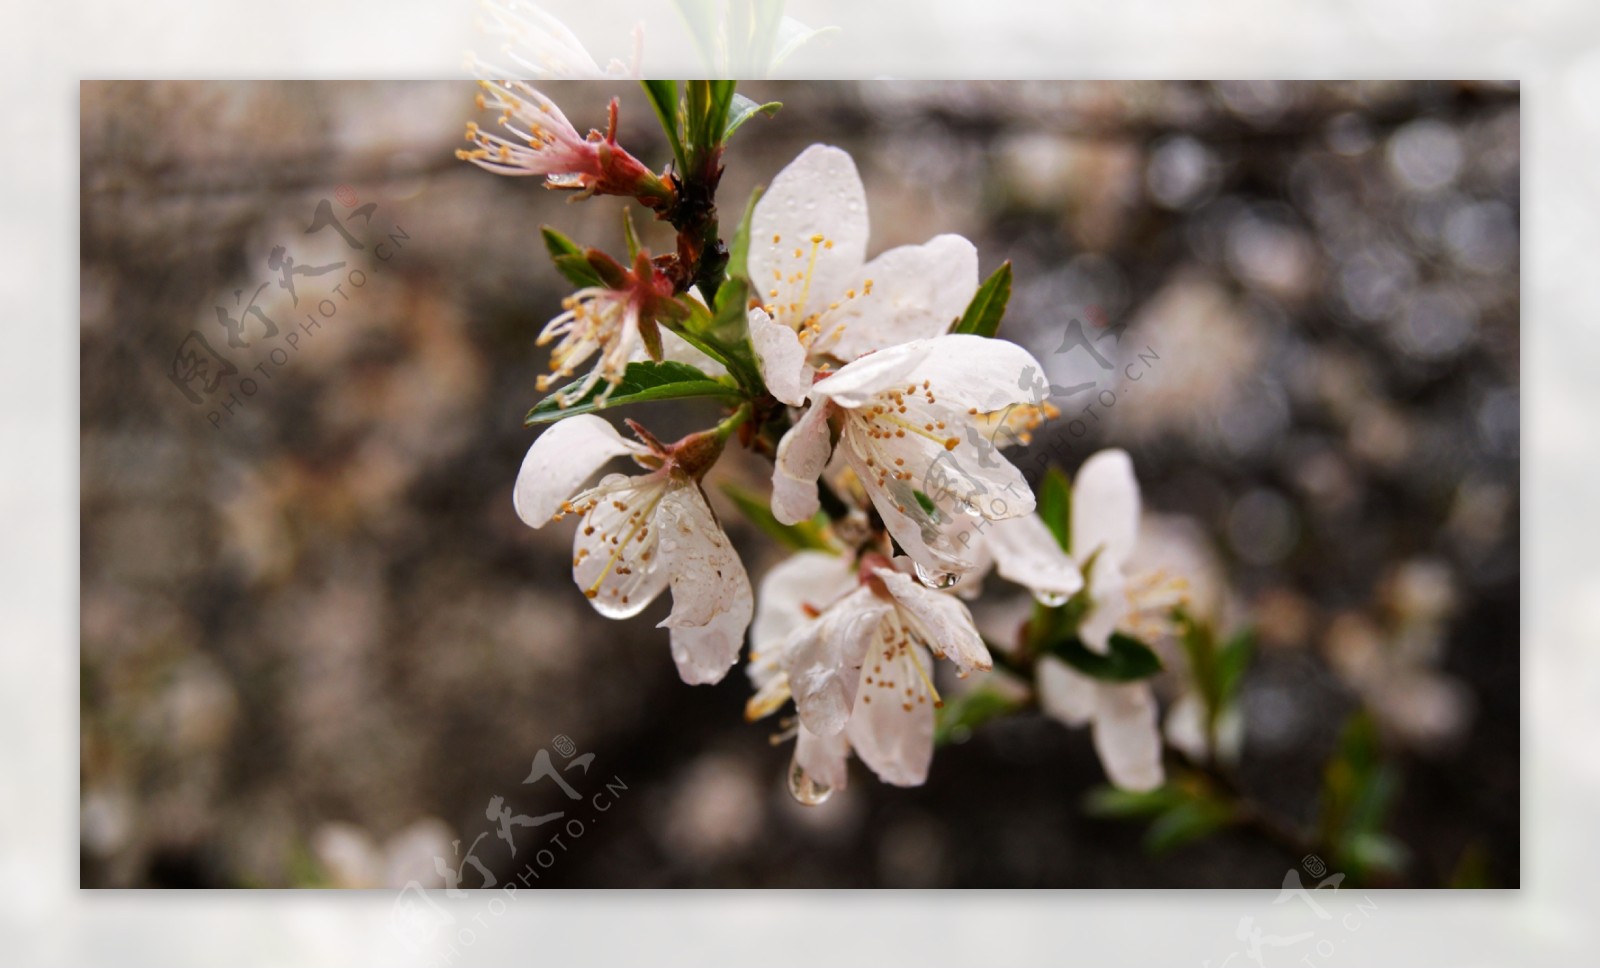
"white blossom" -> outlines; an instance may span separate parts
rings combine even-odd
[[[613,619],[635,616],[670,584],[674,609],[659,625],[670,630],[672,656],[685,683],[718,683],[737,660],[753,610],[751,586],[739,558],[710,509],[693,474],[676,460],[675,453],[627,441],[604,419],[586,414],[563,419],[541,435],[527,452],[514,489],[515,507],[524,522],[535,528],[570,513],[582,516],[574,541],[573,577],[598,612]],[[651,470],[639,475],[609,474],[595,487],[578,490],[607,460],[628,455]]]
[[[1129,455],[1117,448],[1093,454],[1080,469],[1072,487],[1070,551],[1085,577],[1089,607],[1079,628],[1079,637],[1088,649],[1107,653],[1110,636],[1129,615],[1125,566],[1134,549],[1138,531],[1141,498]],[[1056,657],[1043,656],[1037,664],[1039,703],[1048,714],[1071,726],[1091,725],[1095,749],[1111,781],[1120,788],[1143,791],[1159,787],[1164,781],[1157,705],[1149,682],[1114,683],[1087,677]]]
[[[820,507],[816,483],[832,453],[830,422],[834,425],[845,464],[859,480],[892,536],[928,577],[953,578],[977,566],[975,519],[990,523],[1031,514],[1036,502],[1023,476],[979,430],[987,415],[1028,401],[1018,376],[1038,364],[1025,350],[1007,341],[970,335],[944,335],[897,345],[867,355],[816,382],[810,389],[811,404],[779,443],[773,481],[773,512],[781,522],[794,523],[811,517]]]
[[[864,189],[851,157],[838,147],[811,145],[777,175],[752,212],[748,270],[761,306],[749,313],[750,336],[763,375],[774,397],[795,407],[805,403],[815,372],[847,363],[870,351],[943,334],[962,313],[978,287],[978,260],[973,245],[958,235],[940,235],[924,244],[892,248],[867,263],[868,214]]]
[[[795,764],[812,786],[825,792],[845,786],[847,755],[853,750],[884,782],[912,787],[925,781],[933,752],[934,708],[941,703],[933,681],[933,657],[950,658],[962,671],[990,669],[991,660],[964,604],[951,595],[926,588],[879,556],[858,566],[848,558],[820,552],[799,552],[764,578],[752,638],[751,676],[758,690],[746,710],[751,719],[769,714],[793,696],[797,712]]]

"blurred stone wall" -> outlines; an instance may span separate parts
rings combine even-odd
[[[540,879],[548,886],[1270,886],[1292,861],[1240,834],[1148,859],[1135,827],[1083,818],[1079,801],[1101,777],[1087,738],[1032,715],[992,726],[939,753],[928,786],[910,792],[879,786],[864,772],[823,808],[799,808],[782,789],[787,752],[742,719],[743,675],[710,689],[679,684],[653,610],[622,624],[592,614],[566,574],[571,524],[530,531],[511,512],[511,483],[533,433],[520,426],[545,359],[532,340],[564,294],[536,236],[542,222],[599,247],[620,248],[620,204],[603,198],[571,206],[530,179],[495,178],[451,157],[473,108],[470,83],[87,83],[82,87],[81,592],[83,885],[400,885],[441,881],[432,860],[471,845],[498,880],[517,869],[485,808],[495,795],[530,815],[563,809],[560,791],[522,786],[535,755],[565,736],[595,760],[573,778],[586,796],[614,777],[627,787]],[[730,151],[721,204],[727,214],[809,142],[830,141],[854,153],[869,191],[874,252],[951,231],[974,240],[986,273],[1010,258],[1018,281],[1003,331],[1044,360],[1063,413],[1032,445],[1070,455],[1068,470],[1106,443],[1130,449],[1145,486],[1149,556],[1190,575],[1198,600],[1226,622],[1256,621],[1265,647],[1245,686],[1245,780],[1269,803],[1308,819],[1322,762],[1349,710],[1371,707],[1406,775],[1395,830],[1415,851],[1410,884],[1442,885],[1469,852],[1486,858],[1495,884],[1516,885],[1518,865],[1519,94],[1515,86],[1437,83],[878,83],[750,84],[747,93],[786,107],[743,128]],[[606,98],[622,98],[622,141],[656,164],[666,150],[636,86],[567,84],[547,88],[579,126],[601,123]],[[686,407],[643,412],[663,435],[693,429],[711,414]],[[755,579],[775,560],[749,529],[734,529]],[[734,460],[716,474],[762,488],[760,464]],[[1074,318],[1089,330],[1103,362],[1065,340]],[[1143,378],[1129,387],[1102,382],[1133,365]]]

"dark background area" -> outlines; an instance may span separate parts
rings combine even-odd
[[[530,179],[497,178],[451,157],[473,108],[470,83],[92,83],[82,86],[82,879],[84,886],[402,886],[492,827],[484,807],[496,794],[530,816],[565,809],[585,826],[535,883],[547,887],[1276,887],[1295,859],[1244,832],[1147,858],[1137,825],[1085,818],[1083,794],[1103,780],[1087,736],[1031,714],[989,725],[938,753],[925,788],[895,790],[855,763],[850,787],[817,809],[791,802],[773,722],[745,725],[743,672],[710,689],[678,682],[659,622],[667,601],[621,624],[592,614],[567,573],[571,523],[531,531],[513,515],[510,489],[533,432],[520,426],[546,359],[532,341],[565,292],[537,237],[545,222],[588,244],[621,250],[619,201],[568,203]],[[1010,258],[1018,280],[1002,334],[1028,346],[1062,386],[1098,376],[1083,353],[1055,353],[1072,318],[1113,328],[1119,363],[1155,352],[1138,392],[1078,426],[1079,397],[1035,437],[1034,452],[1064,439],[1067,471],[1106,444],[1130,450],[1143,483],[1153,554],[1189,564],[1198,606],[1229,628],[1253,622],[1263,643],[1242,695],[1246,734],[1240,772],[1251,792],[1296,820],[1313,817],[1320,771],[1349,712],[1369,708],[1404,779],[1392,829],[1413,853],[1403,884],[1444,885],[1467,857],[1485,859],[1491,885],[1516,886],[1519,867],[1519,93],[1514,85],[1447,83],[941,83],[753,83],[740,90],[786,107],[736,135],[720,200],[726,220],[807,143],[829,141],[853,152],[867,187],[875,252],[952,231],[974,240],[984,274]],[[636,85],[545,85],[579,128],[602,124],[606,97],[622,98],[622,143],[654,165],[668,152]],[[564,735],[595,758],[588,773],[567,775],[588,800],[615,779],[608,812],[576,809],[552,785],[521,786],[535,755]],[[167,375],[191,330],[238,370],[194,405]],[[263,282],[259,304],[281,329],[270,339],[248,318],[249,347],[230,347],[215,307],[238,313]],[[547,829],[519,829],[516,861],[491,832],[476,853],[500,881],[520,870]],[[725,502],[717,504],[756,582],[778,558]],[[663,437],[710,423],[710,407],[655,405],[637,412]],[[294,306],[267,261],[278,245],[303,266],[347,265],[299,283]],[[322,198],[364,248],[306,230]],[[715,474],[764,489],[760,462],[729,460]],[[335,311],[300,329],[326,298]]]

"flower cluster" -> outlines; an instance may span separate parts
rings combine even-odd
[[[557,342],[540,389],[567,380],[529,414],[529,423],[555,422],[528,450],[514,489],[517,513],[531,527],[574,516],[573,579],[596,610],[611,619],[634,616],[670,587],[673,608],[663,621],[681,679],[690,684],[718,683],[737,663],[748,637],[751,721],[793,706],[778,735],[795,741],[788,786],[800,801],[816,804],[846,784],[851,753],[889,785],[919,785],[928,777],[940,721],[942,667],[963,680],[997,666],[1033,681],[1041,708],[1068,724],[1092,724],[1094,743],[1114,784],[1145,791],[1163,782],[1161,741],[1149,675],[1161,664],[1136,637],[1141,617],[1173,605],[1141,594],[1124,573],[1138,531],[1139,495],[1128,455],[1112,450],[1088,459],[1069,495],[1043,506],[1022,472],[1003,452],[1055,411],[1031,389],[1042,365],[1020,346],[995,335],[1009,287],[1009,264],[980,284],[976,249],[952,233],[868,256],[867,192],[848,152],[813,144],[774,177],[726,248],[721,243],[713,198],[725,140],[748,116],[777,108],[738,101],[729,82],[689,82],[679,101],[676,85],[645,81],[674,148],[674,167],[655,174],[615,143],[616,100],[607,134],[581,137],[551,101],[523,82],[484,81],[505,126],[521,143],[470,128],[478,147],[462,156],[494,172],[545,175],[553,185],[631,196],[679,231],[677,251],[653,259],[630,238],[628,265],[544,230],[555,264],[579,287],[538,339]],[[758,596],[702,485],[730,442],[772,460],[770,500],[740,504],[797,551],[763,578]],[[594,411],[650,400],[714,397],[730,405],[718,426],[665,445],[632,419],[632,441]],[[967,606],[990,571],[1031,591],[1037,613],[1015,642],[986,642]],[[641,472],[592,478],[615,459],[630,459]]]

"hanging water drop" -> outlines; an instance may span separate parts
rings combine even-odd
[[[1063,594],[1055,592],[1051,592],[1040,590],[1037,595],[1037,598],[1040,603],[1051,608],[1063,606],[1068,602],[1069,597]]]
[[[809,806],[819,805],[828,800],[832,793],[831,787],[818,781],[805,772],[796,758],[791,763],[787,779],[788,790],[797,802]]]
[[[914,563],[915,571],[918,578],[923,584],[935,589],[942,590],[951,588],[959,582],[960,576],[954,573],[926,569],[921,563]]]

